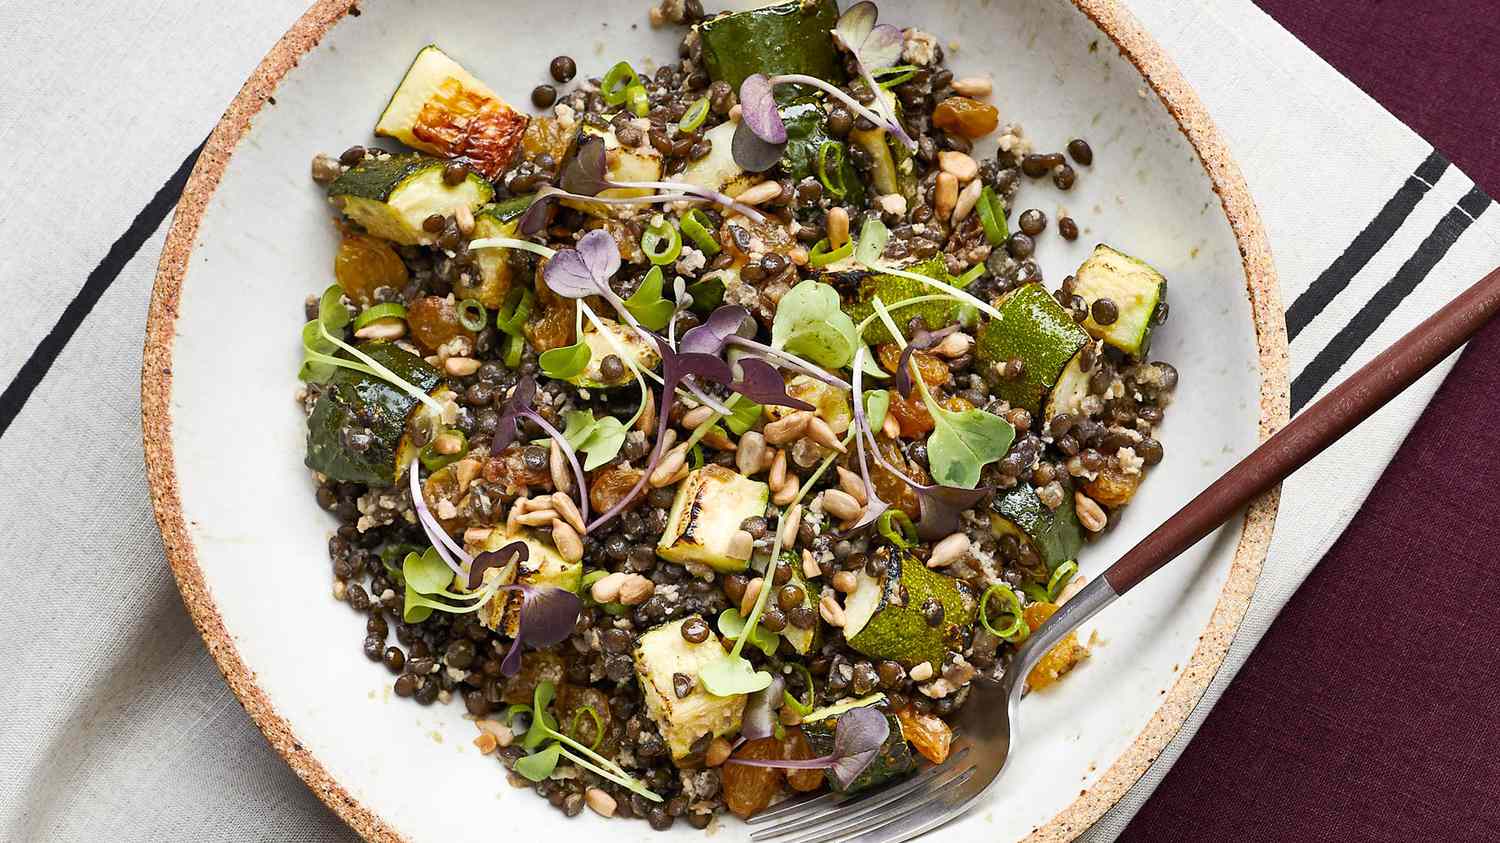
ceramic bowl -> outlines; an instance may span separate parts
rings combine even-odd
[[[294,398],[303,298],[329,284],[336,237],[328,204],[307,174],[313,154],[371,141],[370,128],[414,53],[436,42],[514,103],[526,103],[556,53],[573,54],[586,78],[622,57],[649,68],[647,57],[675,57],[676,35],[647,25],[645,0],[514,2],[381,0],[350,9],[350,0],[323,0],[312,7],[255,71],[211,137],[195,169],[164,250],[151,305],[143,383],[146,449],[157,518],[186,604],[234,691],[277,750],[332,808],[370,840],[446,841],[487,835],[610,834],[614,840],[664,840],[643,822],[607,821],[588,813],[570,821],[533,794],[512,790],[495,759],[478,754],[460,705],[422,707],[393,695],[387,670],[360,655],[364,617],[332,599],[326,540],[335,523],[313,501],[314,486],[302,464],[304,425]],[[886,9],[886,20],[939,33],[958,75],[992,74],[1003,119],[1021,121],[1039,150],[1059,149],[1076,135],[1089,139],[1097,156],[1068,194],[1039,183],[1023,187],[1020,206],[1072,214],[1084,233],[1074,244],[1046,234],[1038,251],[1045,276],[1055,285],[1101,240],[1155,263],[1170,279],[1171,319],[1158,335],[1153,356],[1176,364],[1182,381],[1161,433],[1167,454],[1115,531],[1083,555],[1083,572],[1092,576],[1243,455],[1285,417],[1285,338],[1267,246],[1245,185],[1202,106],[1149,36],[1112,0],[956,0]],[[949,834],[996,841],[1069,838],[1093,821],[1133,783],[1176,730],[1218,667],[1252,592],[1275,518],[1274,492],[1097,619],[1093,657],[1061,683],[1024,701],[1019,748],[1005,778]],[[719,822],[718,840],[745,839],[744,825]],[[685,841],[701,834],[681,822],[670,834]]]

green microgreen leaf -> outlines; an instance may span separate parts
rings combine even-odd
[[[548,778],[554,771],[560,759],[563,749],[560,744],[554,743],[544,749],[516,760],[513,767],[516,772],[534,782],[540,782]]]
[[[729,696],[753,693],[769,686],[772,680],[771,674],[764,671],[757,671],[745,658],[731,654],[726,654],[721,658],[717,659],[700,668],[699,677],[705,689],[718,696]]]
[[[564,413],[565,428],[562,436],[574,450],[586,454],[586,459],[583,463],[584,471],[591,471],[615,458],[618,454],[628,433],[628,428],[619,419],[612,417],[595,418],[589,411],[578,410]]]
[[[534,692],[531,724],[522,739],[522,746],[527,749],[535,749],[550,738],[556,737],[556,722],[547,710],[555,695],[555,686],[550,682],[543,681],[537,684]]]
[[[932,477],[936,483],[967,489],[976,488],[982,467],[1004,458],[1014,440],[1015,428],[1001,417],[977,408],[956,412],[944,408],[931,398],[930,391],[922,384],[923,397],[934,420],[934,429],[927,442],[928,458]]]
[[[627,310],[647,329],[657,331],[666,328],[675,308],[674,303],[662,297],[663,281],[663,274],[660,266],[653,266],[646,275],[637,289],[624,303]]]
[[[860,342],[852,319],[843,310],[838,293],[829,285],[809,279],[792,288],[779,302],[772,328],[772,345],[829,369],[839,369],[849,364]]]
[[[741,395],[736,395],[737,401],[733,401],[729,407],[733,413],[724,419],[725,423],[735,435],[742,435],[752,428],[759,419],[763,411],[763,406]]]
[[[407,554],[402,565],[402,573],[407,584],[421,594],[436,594],[446,591],[455,576],[452,571],[440,557],[434,548],[430,547],[420,554],[413,552]]]
[[[880,389],[864,391],[864,396],[867,420],[872,430],[877,430],[881,428],[888,412],[890,401],[890,394],[888,390]]]
[[[591,359],[591,350],[585,341],[580,340],[574,344],[546,351],[539,356],[538,361],[544,374],[556,379],[568,379],[576,376],[586,369]]]
[[[730,639],[737,639],[746,628],[746,619],[737,608],[730,607],[724,610],[717,619],[717,626],[721,634]],[[762,650],[768,657],[774,655],[779,645],[778,635],[758,626],[750,634],[750,642]]]

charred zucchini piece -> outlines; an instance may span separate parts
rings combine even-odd
[[[1034,551],[1049,573],[1067,561],[1075,559],[1083,543],[1082,529],[1076,515],[1071,486],[1066,484],[1062,504],[1055,510],[1051,510],[1043,503],[1029,484],[1022,483],[1002,495],[998,495],[992,500],[990,518],[992,531],[996,537],[1011,535]]]
[[[794,554],[788,553],[781,557],[790,564],[792,576],[788,583],[802,589],[804,597],[801,605],[814,611],[814,622],[810,628],[804,629],[797,627],[789,619],[781,634],[798,654],[805,655],[813,651],[820,642],[819,634],[822,624],[816,615],[818,602],[821,596],[821,586],[815,587],[804,577],[800,560]]]
[[[445,162],[417,154],[404,154],[367,159],[343,173],[328,187],[329,198],[345,215],[372,235],[405,245],[431,244],[435,236],[422,228],[423,221],[432,214],[449,215],[458,205],[466,205],[471,212],[478,210],[493,197],[493,185],[472,171],[457,185],[447,185],[443,176]]]
[[[1137,359],[1143,359],[1149,349],[1152,332],[1166,303],[1166,279],[1150,265],[1100,243],[1077,272],[1073,293],[1082,297],[1091,310],[1095,301],[1106,297],[1116,306],[1117,318],[1109,325],[1101,325],[1090,315],[1083,325],[1089,333],[1122,352]]]
[[[583,570],[583,562],[569,562],[562,558],[550,542],[539,537],[534,531],[524,530],[518,535],[505,534],[504,529],[494,529],[479,550],[484,551],[496,550],[516,540],[524,541],[528,549],[528,559],[518,564],[514,562],[498,572],[486,571],[485,582],[517,583],[537,587],[553,587],[576,593],[580,590]],[[512,637],[518,633],[522,594],[509,591],[497,593],[480,612],[480,619],[487,627]]]
[[[996,305],[1001,317],[987,321],[977,335],[976,356],[982,372],[997,396],[1036,415],[1041,412],[1048,397],[1068,366],[1089,342],[1089,335],[1040,283],[1030,283],[1006,294]],[[1011,359],[1019,359],[1023,366],[1020,376],[1007,376],[1005,369]]]
[[[674,180],[725,193],[733,198],[761,179],[758,175],[748,173],[735,161],[732,152],[732,142],[737,124],[730,120],[704,132],[704,141],[711,145],[710,152],[702,158],[690,162],[681,174]]]
[[[839,280],[847,283],[850,278],[858,278],[858,290],[846,311],[857,324],[875,313],[871,302],[877,295],[890,311],[898,326],[904,326],[914,317],[922,317],[930,328],[935,329],[951,324],[959,318],[962,305],[955,300],[931,301],[898,307],[890,306],[906,299],[939,293],[936,289],[913,279],[887,274],[877,274],[832,264],[824,273],[824,280]],[[906,271],[929,277],[953,287],[961,287],[948,271],[941,255],[916,262],[901,267],[899,262],[889,262]],[[882,319],[875,319],[865,328],[862,338],[868,343],[877,344],[891,342],[892,338]]]
[[[745,78],[755,73],[808,75],[840,84],[845,78],[831,34],[840,14],[835,0],[788,0],[774,5],[721,15],[696,26],[701,43],[703,63],[712,79],[727,81],[736,92]]]
[[[495,179],[509,166],[530,118],[512,108],[491,89],[433,44],[420,50],[381,115],[374,131],[377,135],[393,138],[411,147],[440,157],[464,159],[488,179]]]
[[[336,481],[385,486],[393,484],[404,466],[398,464],[397,453],[409,416],[421,401],[382,379],[346,368],[338,368],[330,378],[309,415],[305,465]],[[417,388],[430,391],[440,383],[440,374],[423,360],[389,343],[368,343],[359,347],[362,351]],[[359,444],[367,441],[344,435],[345,430],[368,437],[368,444],[360,449]]]
[[[826,128],[827,114],[816,99],[801,99],[784,106],[779,110],[787,131],[788,138],[780,164],[795,185],[807,178],[820,179],[820,174],[845,193],[840,197],[833,197],[839,204],[859,207],[864,204],[866,191],[844,142],[828,135]]]
[[[769,494],[768,486],[763,482],[752,480],[731,469],[715,464],[709,464],[693,471],[679,484],[666,528],[657,545],[657,553],[663,559],[684,564],[693,563],[705,565],[719,571],[732,573],[747,569],[749,561],[728,556],[734,535],[747,517],[764,516]]]
[[[648,714],[658,726],[675,761],[688,756],[695,741],[705,734],[720,736],[738,733],[747,697],[742,694],[723,697],[709,693],[698,681],[686,697],[677,697],[673,678],[677,673],[696,678],[703,667],[723,657],[726,652],[717,635],[711,635],[700,643],[688,642],[680,632],[685,618],[652,628],[639,638],[634,654],[636,676],[643,694]]]
[[[926,661],[939,671],[948,651],[961,649],[964,631],[974,623],[977,602],[968,584],[930,569],[914,558],[893,553],[883,563],[878,577],[863,569],[858,573],[855,591],[845,599],[845,637],[852,648],[872,658],[895,660],[909,669]],[[928,622],[926,611],[928,601],[936,601],[942,608],[942,620],[935,625]]]
[[[602,370],[603,360],[610,355],[621,356],[616,347],[623,350],[639,368],[648,371],[654,369],[660,361],[659,351],[645,340],[638,332],[611,319],[599,316],[598,320],[605,332],[601,332],[590,322],[585,324],[582,337],[590,352],[590,361],[581,373],[567,379],[570,383],[586,388],[607,388],[634,383],[634,378],[627,364],[621,377],[612,381],[606,380]]]
[[[915,759],[905,738],[898,718],[888,711],[884,694],[876,694],[864,698],[819,709],[809,713],[803,720],[801,728],[815,757],[832,754],[838,718],[849,711],[858,708],[876,706],[886,718],[890,729],[888,737],[874,760],[847,788],[841,788],[833,776],[825,777],[830,789],[836,792],[852,793],[876,786],[913,771],[916,767]]]

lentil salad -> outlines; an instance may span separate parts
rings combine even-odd
[[[307,302],[302,397],[318,503],[341,521],[329,544],[336,597],[367,616],[364,653],[393,672],[395,693],[424,705],[461,699],[478,732],[475,745],[559,809],[706,827],[721,809],[746,818],[791,793],[869,788],[944,758],[971,680],[1004,672],[1011,651],[1066,598],[1081,548],[1112,528],[1163,450],[1155,432],[1177,382],[1174,368],[1148,359],[1151,334],[1167,317],[1165,280],[1150,266],[1104,244],[1056,289],[1047,289],[1034,255],[1049,226],[1041,209],[1015,210],[1022,185],[1067,192],[1094,158],[1081,138],[1059,153],[1036,153],[1019,125],[1001,125],[988,78],[954,79],[935,35],[880,23],[874,4],[797,0],[746,12],[707,16],[697,2],[668,0],[650,11],[653,25],[684,27],[680,58],[643,77],[625,61],[584,80],[574,59],[559,55],[530,97],[541,115],[522,115],[435,45],[419,52],[376,125],[407,151],[360,147],[313,159],[313,176],[340,212],[336,284]],[[1070,637],[1027,677],[1032,690],[1054,683],[1088,652]],[[1058,236],[1075,240],[1079,224],[1059,215]]]

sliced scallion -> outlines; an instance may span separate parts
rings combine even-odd
[[[650,224],[642,235],[641,248],[652,264],[665,265],[674,263],[682,253],[682,238],[676,227],[664,218],[658,217]]]
[[[1013,643],[1019,643],[1029,637],[1030,629],[1024,618],[1019,596],[1009,586],[1002,584],[995,584],[985,591],[981,599],[979,610],[979,620],[986,630],[998,637]],[[1013,619],[1010,624],[1002,628],[997,628],[991,623],[988,609],[988,605],[992,596],[998,596],[1003,605],[997,615],[1011,615]]]
[[[1050,602],[1055,602],[1062,591],[1077,573],[1078,566],[1075,560],[1068,560],[1058,567],[1051,576],[1046,589]]]
[[[435,472],[461,459],[467,454],[468,448],[467,438],[461,430],[449,429],[441,432],[419,451],[419,455],[422,465],[430,472]],[[444,436],[456,436],[459,441],[459,447],[454,453],[448,454],[438,453],[434,447],[438,439]]]
[[[601,80],[600,93],[606,104],[613,106],[619,105],[625,102],[627,90],[633,85],[639,85],[639,77],[628,62],[622,61],[611,67]]]
[[[682,132],[692,132],[699,128],[705,121],[710,108],[710,100],[706,97],[701,97],[692,103],[679,121],[678,126]]]
[[[847,191],[843,176],[843,144],[829,140],[820,145],[817,156],[817,170],[819,181],[828,192],[838,198],[843,198]]]
[[[405,319],[407,315],[407,310],[403,304],[392,302],[388,302],[370,306],[356,317],[353,323],[353,328],[357,331],[376,321],[389,318]]]
[[[890,89],[913,78],[918,68],[913,65],[898,65],[880,69],[873,72],[872,76],[876,79],[881,88]]]
[[[581,738],[582,734],[579,728],[580,719],[586,712],[593,721],[595,728],[595,735],[594,740],[588,749],[596,751],[603,738],[603,722],[599,713],[591,706],[585,705],[575,711],[570,728],[573,735]]]
[[[712,233],[712,222],[706,214],[699,208],[692,208],[680,217],[681,230],[689,236],[701,252],[710,257],[720,252],[720,245]]]
[[[880,517],[877,522],[878,531],[889,541],[901,550],[916,544],[918,538],[916,528],[911,518],[903,511],[893,508],[885,511]]]
[[[815,244],[808,257],[808,262],[811,266],[820,267],[835,263],[849,257],[854,251],[855,245],[853,240],[846,241],[844,245],[836,249],[831,249],[829,239],[823,238]]]
[[[485,307],[478,299],[468,298],[458,302],[457,309],[458,320],[463,327],[471,331],[481,331],[487,323],[488,317]]]
[[[982,190],[976,207],[988,241],[992,247],[998,247],[1004,244],[1009,235],[1004,209],[997,195],[991,187],[985,186]]]
[[[629,86],[625,92],[625,106],[632,113],[638,117],[644,117],[648,114],[650,109],[648,97],[644,85],[637,83]]]

